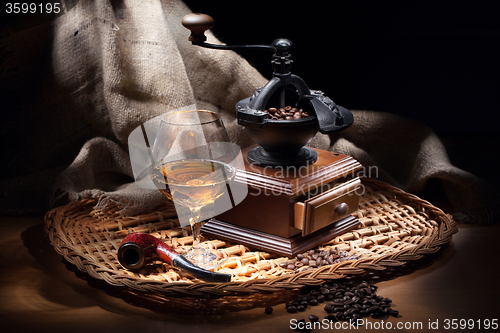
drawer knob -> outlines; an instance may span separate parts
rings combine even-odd
[[[334,211],[337,215],[342,216],[346,216],[349,211],[349,206],[345,203],[341,203],[337,205],[336,205],[334,209]]]

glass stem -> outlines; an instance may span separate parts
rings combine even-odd
[[[199,242],[200,244],[200,228],[201,230],[200,215],[201,207],[193,207],[195,208],[190,208],[191,212],[190,224],[191,224],[193,240],[193,244],[192,247],[194,248],[198,248],[200,247]]]

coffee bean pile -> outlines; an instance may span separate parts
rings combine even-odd
[[[269,114],[268,119],[277,120],[294,120],[301,119],[309,116],[310,115],[301,108],[300,109],[293,107],[289,106],[285,106],[287,107],[276,109],[278,108],[270,108],[264,111]]]
[[[399,315],[399,311],[391,309],[392,299],[377,295],[376,290],[379,288],[375,285],[371,285],[364,281],[359,284],[355,284],[338,282],[331,282],[325,283],[305,294],[299,296],[296,300],[285,305],[287,312],[292,313],[303,312],[309,306],[315,306],[321,303],[327,302],[324,307],[326,313],[324,319],[335,322],[340,321],[356,321],[364,317],[378,318],[390,315],[396,317]],[[312,322],[319,321],[319,317],[312,314],[307,317]]]
[[[328,250],[313,249],[303,254],[299,254],[294,258],[290,260],[284,262],[279,265],[283,268],[293,270],[297,272],[307,269],[311,269],[333,264],[349,260],[356,260],[362,258],[357,255],[351,255],[346,251],[342,251],[335,248],[331,248]]]

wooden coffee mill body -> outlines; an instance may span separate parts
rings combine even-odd
[[[329,134],[341,131],[352,124],[353,116],[347,109],[337,105],[320,91],[310,90],[305,82],[298,76],[291,74],[291,56],[288,51],[292,44],[287,39],[277,39],[270,45],[253,45],[231,46],[205,43],[204,32],[213,26],[213,18],[203,14],[190,14],[183,17],[182,24],[191,31],[190,39],[194,45],[218,49],[229,49],[255,47],[276,51],[272,59],[273,77],[267,84],[256,91],[253,96],[240,101],[236,107],[238,121],[257,144],[243,150],[244,167],[237,170],[235,180],[236,186],[246,186],[249,194],[238,205],[208,221],[201,230],[203,235],[226,240],[269,252],[290,256],[306,251],[356,227],[359,221],[350,214],[358,209],[360,180],[354,175],[362,166],[351,157],[337,153],[305,147],[318,132]],[[303,108],[312,116],[296,120],[270,120],[265,110],[271,107],[282,107],[286,105]]]
[[[316,149],[319,156],[318,161],[312,165],[298,169],[292,168],[285,169],[260,167],[245,161],[245,170],[238,170],[236,177],[242,179],[241,186],[248,186],[248,194],[244,200],[232,209],[208,221],[201,230],[204,235],[224,239],[254,248],[287,256],[294,256],[329,240],[357,226],[359,221],[350,214],[358,209],[359,199],[358,192],[360,184],[359,178],[351,176],[360,168],[360,164],[349,156]],[[248,149],[243,151],[244,157]]]

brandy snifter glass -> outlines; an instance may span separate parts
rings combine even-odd
[[[150,170],[152,180],[158,189],[169,199],[174,201],[176,208],[180,205],[189,209],[190,215],[188,219],[193,231],[193,243],[191,248],[182,255],[198,266],[207,269],[215,268],[223,263],[228,257],[223,252],[215,249],[207,249],[200,244],[201,212],[203,208],[216,203],[217,199],[230,190],[228,182],[234,179],[236,171],[235,153],[222,121],[216,112],[201,110],[194,111],[176,111],[167,113],[162,116],[151,155],[152,164]]]

